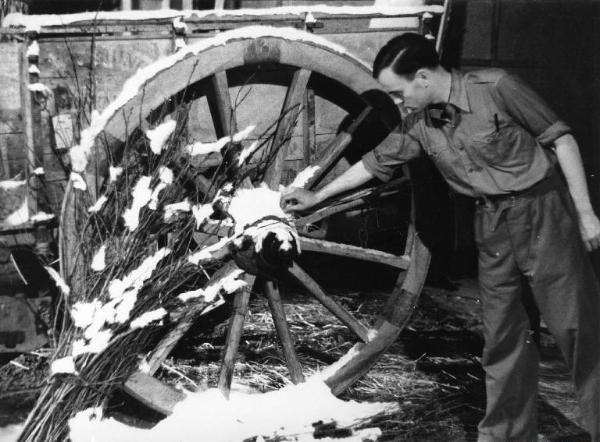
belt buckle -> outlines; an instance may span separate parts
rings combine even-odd
[[[496,206],[494,202],[485,195],[481,195],[478,199],[478,204],[489,210],[495,208]]]

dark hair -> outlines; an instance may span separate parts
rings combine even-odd
[[[404,33],[392,39],[380,50],[375,59],[373,66],[373,77],[378,78],[382,70],[388,67],[395,73],[412,79],[417,70],[423,68],[434,68],[439,66],[439,57],[432,42],[420,34],[412,33]]]

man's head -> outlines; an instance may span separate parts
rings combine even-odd
[[[422,109],[438,99],[440,84],[440,72],[446,72],[440,67],[438,55],[432,42],[421,35],[413,33],[405,33],[389,41],[377,54],[373,67],[373,75],[390,95],[395,99],[396,103],[402,106],[409,112]]]

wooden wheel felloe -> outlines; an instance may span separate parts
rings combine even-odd
[[[310,34],[291,29],[252,27],[225,32],[212,39],[207,39],[145,69],[126,85],[123,93],[103,114],[92,133],[95,143],[90,153],[85,175],[92,201],[100,194],[109,166],[117,163],[131,137],[155,125],[165,113],[184,126],[189,137],[195,140],[233,135],[248,123],[257,125],[254,134],[262,133],[265,143],[258,155],[267,166],[261,176],[272,189],[290,182],[285,160],[300,142],[312,155],[304,186],[311,189],[338,173],[356,132],[365,128],[368,120],[383,134],[393,130],[398,117],[392,102],[372,78],[369,68],[340,48]],[[411,226],[405,232],[404,251],[396,253],[336,242],[322,237],[315,237],[312,226],[334,215],[363,206],[377,195],[393,193],[406,184],[405,178],[388,185],[361,190],[333,201],[295,219],[301,250],[371,262],[393,268],[399,275],[377,323],[372,326],[362,323],[324,291],[317,281],[295,261],[288,271],[295,279],[355,335],[357,343],[348,353],[320,374],[337,395],[364,374],[400,333],[415,306],[424,281],[429,263],[429,253]],[[78,281],[78,231],[83,212],[89,204],[69,183],[65,196],[61,229],[61,269],[76,287]],[[304,376],[294,349],[277,284],[267,280],[263,288],[273,315],[275,326],[293,383],[303,382]],[[249,290],[241,290],[235,297],[219,386],[226,395],[229,389],[236,354],[248,305]],[[328,114],[351,120],[343,130],[324,133],[310,129],[301,131],[298,122],[306,108],[307,95],[317,97],[318,103]],[[188,313],[158,346],[150,360],[152,374],[194,320],[194,313]],[[206,196],[211,194],[211,173],[224,161],[217,155],[206,156],[192,179],[198,192]],[[261,102],[255,99],[269,87],[279,91],[281,103],[267,103],[265,94]],[[321,141],[316,156],[306,141],[307,132]],[[240,184],[245,187],[256,185],[251,174]],[[365,150],[372,147],[381,139],[374,136]],[[228,234],[217,229],[203,234]],[[233,266],[233,261],[227,261],[224,266]],[[275,118],[269,116],[276,107]],[[161,410],[168,413],[168,404]]]

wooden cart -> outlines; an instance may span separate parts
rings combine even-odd
[[[90,108],[104,108],[130,73],[151,59],[162,59],[143,68],[95,123],[95,144],[85,172],[87,192],[75,191],[63,168],[47,173],[48,186],[66,184],[60,219],[61,272],[75,288],[78,283],[77,239],[83,212],[99,196],[108,174],[108,164],[117,164],[125,143],[134,132],[158,125],[157,113],[175,100],[186,103],[189,110],[188,129],[196,139],[208,140],[230,135],[249,125],[274,125],[274,141],[283,146],[268,168],[264,179],[272,188],[289,183],[302,168],[313,167],[313,173],[304,186],[311,189],[336,176],[357,153],[356,149],[370,150],[398,124],[397,109],[372,77],[369,66],[377,50],[392,36],[403,31],[417,31],[441,41],[446,5],[427,5],[379,11],[373,8],[290,8],[211,12],[130,18],[107,14],[90,21],[88,17],[71,17],[55,23],[39,17],[40,28],[32,23],[39,18],[24,20],[29,30],[21,29],[29,47],[39,46],[39,55],[22,51],[22,72],[28,72],[31,93],[25,131],[32,168],[48,157],[55,161],[58,146],[71,144],[60,137],[77,137]],[[295,220],[302,250],[372,262],[397,269],[397,280],[376,324],[369,326],[360,322],[324,291],[316,281],[295,261],[288,272],[354,334],[357,344],[344,356],[321,373],[336,395],[360,378],[397,337],[414,309],[427,272],[430,257],[411,223],[411,198],[404,199],[406,219],[401,232],[402,249],[399,253],[328,240],[326,221],[333,216],[369,205],[377,197],[411,191],[407,173],[387,185],[360,190],[327,203]],[[148,360],[150,369],[145,374],[137,373],[126,382],[125,390],[155,409],[168,414],[181,395],[150,378],[190,326],[201,317],[205,307],[179,313],[179,323],[160,342]],[[235,295],[219,385],[227,395],[251,291],[243,290]],[[276,283],[266,282],[262,288],[267,297],[292,381],[296,383],[304,379],[295,351]],[[203,167],[199,167],[196,180],[199,191],[206,191]],[[200,233],[222,237],[228,232],[212,230]],[[239,100],[240,92],[245,90],[245,100]],[[33,86],[41,83],[49,89]],[[224,267],[235,265],[231,260]]]

